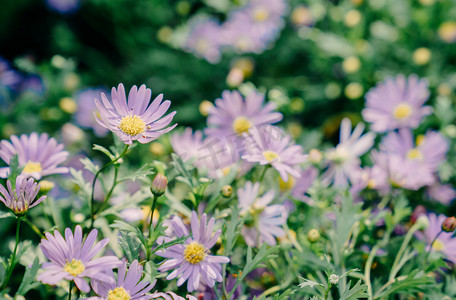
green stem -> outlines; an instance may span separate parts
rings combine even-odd
[[[154,229],[155,231],[155,226],[153,224],[153,217],[156,204],[158,198],[154,193],[153,196],[153,201],[151,206],[150,219],[148,229],[149,227],[149,239],[151,238],[152,232]]]
[[[118,169],[118,165],[115,165],[115,169],[113,182],[111,187],[106,196],[103,202],[100,207],[94,215],[94,217],[95,219],[97,215],[103,211],[110,198],[117,183]]]
[[[426,257],[429,255],[432,249],[433,245],[441,234],[445,231],[441,230],[434,238],[431,243],[427,252]]]
[[[24,222],[28,224],[36,234],[40,236],[41,239],[45,238],[45,237],[37,227],[29,220],[28,219],[27,217],[24,217]]]
[[[258,181],[260,183],[262,182],[266,173],[269,168],[270,165],[265,165],[265,166],[262,172]]]
[[[7,285],[12,274],[12,272],[16,264],[16,254],[19,242],[20,223],[21,223],[22,216],[17,218],[16,237],[16,241],[15,246],[13,251],[12,256],[8,270],[7,276],[1,288],[2,291]]]
[[[68,295],[68,300],[71,300],[72,295],[73,281],[70,281]]]
[[[372,248],[372,249],[366,262],[365,269],[365,273],[364,275],[366,284],[368,288],[367,289],[368,298],[369,300],[373,299],[373,293],[372,286],[370,278],[370,274],[373,261],[377,251],[378,251],[379,247],[378,245],[377,245]]]
[[[92,183],[92,189],[90,202],[91,216],[91,224],[90,228],[91,230],[94,226],[95,215],[95,205],[94,201],[95,187],[97,179],[99,176],[107,167],[116,162],[126,154],[128,149],[129,145],[125,145],[125,146],[121,154],[113,160],[112,160],[107,163],[99,170],[96,173]]]

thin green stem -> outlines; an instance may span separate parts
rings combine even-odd
[[[28,219],[27,217],[24,217],[24,222],[28,224],[37,235],[39,235],[40,238],[45,238],[45,237],[37,227],[29,220]]]
[[[90,202],[91,216],[91,224],[90,228],[91,230],[94,226],[95,215],[95,205],[94,201],[95,189],[96,182],[99,176],[107,167],[116,162],[126,154],[128,149],[129,145],[125,145],[125,146],[121,154],[113,160],[112,160],[108,162],[99,170],[96,173],[92,183],[92,189]]]
[[[266,173],[269,168],[269,165],[265,165],[265,166],[262,172],[258,181],[260,183],[262,182]]]
[[[377,251],[378,251],[379,247],[378,245],[377,245],[372,248],[372,249],[366,262],[365,269],[365,273],[364,275],[366,284],[368,288],[367,289],[368,299],[371,300],[373,299],[373,293],[372,286],[370,278],[371,269],[373,261]]]
[[[110,198],[117,183],[118,169],[118,165],[115,165],[115,169],[113,181],[112,185],[110,189],[106,195],[104,200],[100,207],[97,211],[94,216],[95,219],[97,215],[103,211]]]
[[[19,236],[21,219],[23,218],[22,216],[17,218],[16,235],[16,239],[15,246],[13,251],[11,261],[10,259],[10,264],[8,268],[8,271],[7,276],[1,288],[2,291],[7,285],[12,274],[12,272],[16,264],[16,255],[19,242]]]
[[[149,227],[149,239],[151,238],[152,232],[153,231],[155,230],[155,227],[153,223],[153,217],[156,204],[158,198],[154,193],[153,195],[153,201],[151,207],[150,217],[149,224],[148,229]]]
[[[68,296],[68,300],[71,300],[72,294],[73,285],[73,281],[70,281],[69,286]]]
[[[427,252],[426,257],[429,255],[432,249],[433,245],[437,240],[440,235],[444,232],[443,229],[434,237],[434,238],[429,246],[429,248]]]

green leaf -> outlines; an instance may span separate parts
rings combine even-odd
[[[0,219],[12,217],[16,217],[15,216],[12,212],[0,212]]]
[[[128,261],[133,262],[131,261],[138,260],[139,258],[139,254],[141,246],[142,246],[141,243],[134,233],[129,232],[129,233],[120,230],[119,244],[123,250]]]
[[[16,180],[16,177],[22,173],[23,167],[22,168],[19,166],[18,155],[16,154],[10,159],[9,168],[9,174],[8,178],[11,182],[13,186],[13,190],[14,189]]]
[[[40,265],[38,257],[36,257],[31,267],[26,269],[23,279],[16,293],[16,296],[20,295],[24,296],[28,291],[40,285],[42,283],[38,282],[34,282],[34,280],[38,271],[40,267]]]
[[[155,169],[153,165],[151,164],[145,164],[140,168],[134,171],[124,175],[119,178],[118,181],[120,182],[128,180],[135,181],[137,178],[142,177],[143,177],[154,174],[155,173]]]
[[[302,281],[299,285],[299,287],[303,288],[307,287],[314,288],[315,286],[319,286],[324,287],[324,285],[315,281],[314,281],[300,277],[300,281]]]
[[[110,158],[111,161],[115,159],[116,158],[114,154],[112,154],[109,150],[104,147],[100,145],[94,144],[93,149],[94,150],[99,151],[103,153]]]
[[[80,161],[84,166],[84,168],[88,170],[93,174],[95,175],[98,172],[99,168],[99,167],[94,164],[88,157],[80,159]]]
[[[173,153],[171,155],[173,161],[173,165],[175,169],[179,176],[176,177],[176,180],[178,180],[184,183],[193,188],[194,188],[193,178],[192,177],[190,173],[188,172],[184,163],[180,157]]]
[[[186,236],[181,237],[169,242],[161,244],[155,248],[152,252],[152,254],[160,250],[162,250],[177,244],[181,244],[185,242],[190,236],[190,235]]]
[[[362,298],[366,298],[367,296],[366,289],[367,291],[367,285],[361,283],[360,279],[352,288],[350,288],[351,284],[351,280],[346,286],[345,284],[345,290],[342,290],[341,293],[340,300],[353,300]]]
[[[6,270],[8,266],[6,264],[3,258],[0,258],[0,285],[3,284],[4,280],[5,280]]]
[[[270,247],[268,250],[266,243],[264,243],[260,248],[257,254],[252,259],[252,248],[248,246],[247,255],[247,259],[246,264],[242,272],[242,276],[241,274],[240,279],[242,282],[248,274],[258,267],[263,262],[267,259],[271,258],[272,257],[274,252],[276,252],[279,248],[278,246]]]
[[[236,204],[232,209],[231,213],[231,217],[230,221],[225,223],[226,228],[225,233],[226,231],[226,237],[225,241],[224,250],[225,255],[229,256],[241,231],[239,228],[242,222],[243,222],[242,218],[239,218],[239,209]]]

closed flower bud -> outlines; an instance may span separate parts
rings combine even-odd
[[[168,183],[167,178],[164,174],[160,173],[158,173],[155,177],[152,183],[152,185],[150,189],[153,195],[157,197],[158,197],[164,194],[166,190],[167,184]]]
[[[55,185],[54,182],[49,181],[45,180],[41,180],[43,181],[40,181],[40,192],[45,194],[52,190]]]
[[[419,224],[421,230],[423,230],[429,227],[429,220],[427,216],[426,215],[422,215],[417,219],[416,223]]]
[[[227,198],[231,197],[233,190],[231,186],[230,185],[227,185],[223,186],[221,190],[221,194],[223,197]]]
[[[332,285],[336,285],[339,281],[339,276],[335,274],[331,274],[329,277],[329,280]]]
[[[456,228],[456,218],[452,216],[453,217],[448,217],[442,224],[442,230],[446,232],[453,232]]]
[[[315,242],[319,240],[320,236],[319,231],[317,229],[313,229],[308,232],[307,237],[308,238],[310,242]]]

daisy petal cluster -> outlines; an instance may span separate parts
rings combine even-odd
[[[336,186],[348,186],[349,183],[353,181],[357,174],[362,171],[360,164],[361,164],[360,157],[368,151],[374,144],[375,134],[370,132],[363,135],[364,127],[363,123],[359,123],[352,132],[351,129],[352,128],[351,121],[347,118],[342,120],[340,128],[340,143],[334,148],[326,152],[327,165],[327,169],[323,175],[322,180],[324,184],[328,184],[332,183]]]
[[[284,134],[280,128],[272,126],[267,126],[260,128],[255,128],[250,134],[246,135],[245,145],[246,143],[247,153],[242,156],[242,158],[249,162],[256,162],[262,165],[270,165],[279,172],[280,176],[283,181],[288,181],[289,175],[299,179],[300,175],[298,165],[306,160],[306,156],[302,154],[302,147],[298,145],[293,144],[290,136]]]
[[[216,21],[211,19],[205,20],[194,20],[190,26],[191,30],[184,44],[183,49],[187,51],[192,52],[194,55],[202,58],[213,64],[220,61],[221,53],[221,49],[223,42],[220,34],[221,30],[220,24]]]
[[[157,270],[164,272],[164,271],[173,270],[166,278],[168,281],[178,277],[177,286],[181,286],[187,280],[187,290],[191,292],[198,289],[201,280],[211,287],[217,282],[222,282],[222,276],[221,274],[222,268],[221,264],[228,263],[230,259],[224,256],[216,256],[209,254],[211,249],[215,244],[222,231],[218,229],[214,234],[213,230],[215,222],[214,218],[207,220],[207,215],[203,214],[200,221],[197,215],[193,210],[191,220],[191,232],[192,236],[187,239],[184,244],[179,244],[169,247],[162,251],[157,251],[157,255],[168,258]],[[182,226],[182,222],[170,222],[173,227],[173,232],[179,237],[188,236],[189,232],[185,226]]]
[[[86,293],[90,292],[90,286],[83,278],[95,278],[99,281],[110,283],[116,282],[112,276],[107,275],[106,271],[121,265],[121,261],[116,256],[105,256],[98,258],[94,258],[97,254],[105,248],[108,243],[109,239],[104,239],[94,245],[98,234],[98,230],[94,229],[90,232],[83,243],[83,239],[82,229],[79,225],[75,227],[74,235],[70,228],[66,228],[65,233],[65,240],[62,236],[56,229],[53,234],[45,233],[46,238],[41,240],[40,247],[46,258],[50,260],[42,265],[43,272],[37,276],[37,280],[50,285],[54,285],[63,280],[73,281],[80,290]]]
[[[143,268],[136,259],[134,260],[127,269],[127,263],[124,259],[121,266],[118,268],[117,279],[113,282],[100,281],[96,277],[91,279],[91,284],[93,291],[100,297],[92,297],[89,299],[98,299],[102,300],[121,299],[135,300],[144,299],[152,299],[154,296],[146,294],[155,286],[155,282],[151,283],[141,278],[143,273]],[[111,269],[107,274],[114,279],[114,274]]]
[[[0,200],[17,215],[21,215],[27,212],[31,208],[37,205],[44,200],[47,196],[42,196],[38,199],[35,199],[40,189],[40,185],[35,182],[33,178],[27,178],[20,175],[16,177],[15,187],[13,188],[10,180],[7,180],[7,189],[5,189],[3,185],[0,185],[0,192],[4,197],[0,196]]]
[[[97,119],[100,125],[116,134],[125,144],[130,145],[135,141],[142,143],[147,143],[153,141],[163,134],[172,130],[177,124],[167,127],[171,122],[176,112],[173,112],[163,117],[171,103],[168,99],[162,102],[164,96],[161,94],[150,103],[152,91],[142,84],[139,89],[135,86],[132,87],[127,98],[123,84],[119,84],[118,89],[112,88],[111,93],[111,102],[103,92],[101,95],[101,101],[95,98],[95,103],[100,115]]]
[[[386,81],[379,84],[368,92],[366,96],[366,108],[361,112],[365,121],[371,123],[371,130],[378,132],[385,132],[400,128],[417,128],[424,116],[431,114],[432,110],[429,106],[423,106],[429,97],[429,93],[427,81],[420,79],[415,75],[412,75],[407,78],[403,75],[399,75],[395,78],[388,78]]]
[[[89,88],[78,92],[75,96],[75,98],[78,104],[78,109],[74,116],[76,123],[85,128],[91,128],[97,136],[101,137],[106,135],[109,130],[97,122],[97,118],[96,113],[97,109],[94,100],[97,97],[102,93],[106,93],[105,89],[97,88]]]
[[[18,156],[19,166],[23,168],[22,175],[29,177],[33,177],[36,179],[40,179],[45,175],[68,173],[68,168],[58,166],[66,160],[69,152],[63,151],[64,144],[58,144],[54,138],[50,138],[46,133],[39,135],[33,131],[29,136],[24,134],[19,137],[15,136],[16,135],[11,136],[11,141],[2,140],[0,143],[0,157],[5,163],[10,164],[12,158],[16,155]],[[0,177],[7,177],[9,173],[9,167],[0,168]]]
[[[242,229],[242,234],[247,244],[252,247],[256,246],[260,246],[265,242],[272,246],[272,245],[276,245],[276,237],[281,237],[285,235],[285,232],[282,226],[286,224],[288,215],[285,206],[281,204],[276,204],[270,205],[275,196],[274,191],[269,191],[260,197],[259,193],[260,185],[259,183],[252,184],[249,180],[244,187],[239,189],[237,192],[239,202],[240,214],[246,217],[247,220]]]

